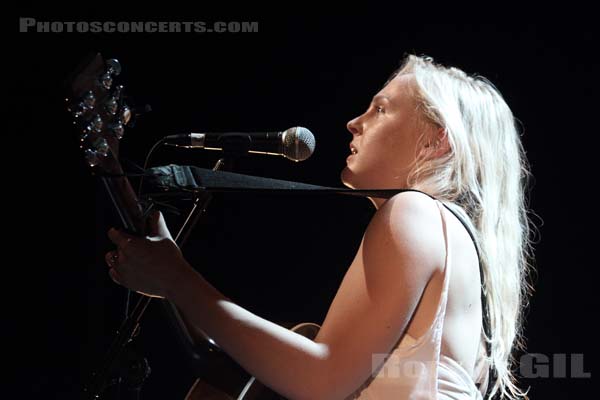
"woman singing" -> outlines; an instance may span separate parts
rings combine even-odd
[[[528,295],[527,275],[531,255],[530,230],[525,194],[530,173],[512,112],[494,86],[483,78],[469,76],[459,69],[440,66],[430,59],[410,55],[372,100],[365,113],[348,122],[350,155],[340,177],[345,185],[355,189],[411,189],[387,199],[370,198],[377,210],[364,233],[358,252],[350,265],[316,337],[311,340],[245,310],[217,290],[184,259],[159,213],[152,216],[152,235],[141,239],[113,229],[108,234],[118,249],[106,255],[110,275],[115,282],[149,296],[164,297],[176,305],[187,321],[215,340],[223,350],[260,381],[288,399],[367,399],[371,400],[516,398],[525,396],[512,373],[514,351],[522,347],[522,311]]]

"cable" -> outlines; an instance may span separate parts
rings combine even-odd
[[[159,145],[165,142],[165,138],[162,138],[154,144],[150,150],[147,155],[143,166],[143,170],[146,171],[150,158],[152,154],[156,149]],[[138,188],[138,194],[137,192],[138,197],[140,197],[143,183],[144,176],[142,173],[140,180],[140,182]]]

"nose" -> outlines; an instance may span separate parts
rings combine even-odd
[[[358,117],[351,120],[347,122],[347,128],[350,133],[354,135],[358,135],[361,134],[361,130],[359,121],[359,117]]]

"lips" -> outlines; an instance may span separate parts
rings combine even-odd
[[[358,153],[357,149],[354,145],[350,144],[349,146],[351,155],[348,155],[347,160],[348,161]]]

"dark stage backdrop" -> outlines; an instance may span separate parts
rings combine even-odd
[[[596,96],[589,83],[599,66],[592,53],[597,37],[590,27],[573,23],[436,24],[367,14],[351,17],[269,18],[248,14],[235,16],[196,14],[146,17],[152,21],[258,21],[258,33],[19,33],[18,17],[10,21],[14,39],[5,50],[4,64],[15,70],[3,78],[15,91],[7,119],[16,125],[3,133],[9,142],[3,147],[9,179],[4,191],[12,200],[4,207],[5,219],[17,218],[11,231],[3,267],[15,274],[6,279],[10,317],[4,332],[21,398],[78,399],[81,385],[98,364],[121,319],[126,291],[109,280],[102,255],[111,248],[105,234],[117,221],[102,186],[91,177],[82,160],[76,136],[64,107],[62,81],[87,53],[100,50],[106,58],[119,58],[124,68],[119,80],[136,104],[153,106],[123,138],[121,155],[140,165],[153,143],[165,135],[190,131],[270,131],[305,125],[318,139],[315,154],[305,162],[293,163],[282,158],[252,155],[237,162],[236,172],[330,186],[340,186],[339,175],[345,163],[351,137],[344,124],[362,112],[406,53],[427,54],[439,62],[485,76],[497,85],[522,125],[523,141],[536,178],[529,198],[540,233],[536,238],[536,290],[527,313],[526,333],[529,353],[540,353],[549,359],[550,377],[522,379],[533,399],[584,398],[595,374],[590,351],[592,317],[596,315],[592,273],[598,262],[591,257],[596,245],[596,201],[589,195],[595,188]],[[197,226],[184,251],[190,261],[221,291],[256,314],[278,322],[322,321],[374,210],[368,200],[333,196],[288,198],[252,195],[216,195],[205,220]],[[137,344],[153,371],[142,392],[142,399],[181,399],[194,379],[184,353],[158,305],[153,303],[144,317]],[[210,168],[218,158],[217,153],[161,148],[156,152],[151,165],[174,163]],[[87,13],[65,16],[23,11],[20,16],[46,21],[140,20],[140,15],[100,17]],[[591,372],[593,378],[576,378],[577,370],[568,366],[564,378],[551,370],[564,354],[567,360],[584,353],[584,372]],[[179,220],[167,215],[174,231]]]

